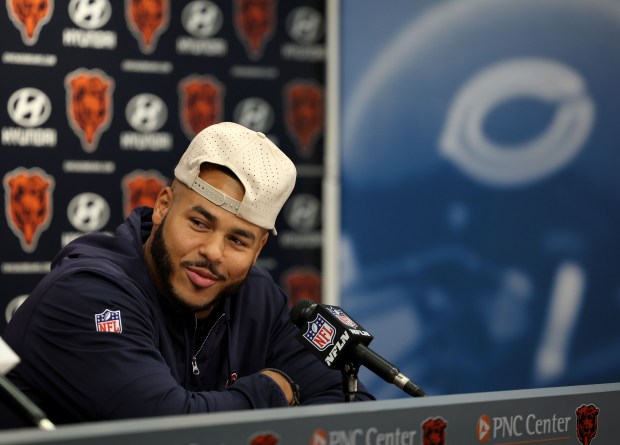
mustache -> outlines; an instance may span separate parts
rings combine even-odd
[[[192,267],[206,269],[217,278],[220,280],[225,280],[226,276],[219,272],[216,266],[212,262],[208,261],[182,261],[180,266],[187,267]]]

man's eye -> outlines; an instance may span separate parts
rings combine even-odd
[[[194,218],[191,219],[191,220],[193,224],[197,227],[202,228],[206,228],[207,226],[204,222],[198,219]]]
[[[239,238],[235,237],[231,237],[230,239],[233,244],[240,246],[245,246],[248,244]]]

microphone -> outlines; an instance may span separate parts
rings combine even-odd
[[[23,419],[43,430],[55,430],[55,425],[47,418],[45,413],[7,378],[4,375],[20,362],[19,358],[6,342],[0,337],[0,397],[5,400],[10,407],[16,410]]]
[[[374,337],[337,306],[319,304],[307,299],[302,299],[291,309],[290,320],[300,329],[296,337],[300,342],[323,362],[327,367],[342,370],[345,365],[352,362],[357,365],[363,365],[387,382],[395,385],[413,397],[422,397],[426,396],[425,392],[404,375],[393,365],[373,351],[368,346]]]

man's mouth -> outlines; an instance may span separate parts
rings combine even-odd
[[[186,267],[186,272],[189,279],[196,287],[203,288],[207,288],[215,284],[220,279],[214,275],[207,270],[201,268],[191,267]]]

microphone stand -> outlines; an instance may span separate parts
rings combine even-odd
[[[345,398],[345,402],[350,402],[354,401],[358,390],[358,376],[359,364],[354,364],[353,362],[349,362],[344,364],[342,370],[343,386],[343,390]]]

